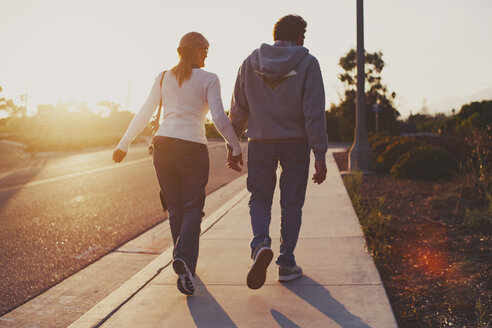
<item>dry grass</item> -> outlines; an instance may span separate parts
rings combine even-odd
[[[491,327],[492,317],[492,233],[487,228],[492,219],[492,199],[488,200],[476,187],[477,177],[472,174],[447,182],[433,182],[393,179],[387,175],[379,175],[344,178],[366,236],[367,244],[381,275],[400,327]],[[341,170],[346,169],[346,153],[341,153],[334,155]]]

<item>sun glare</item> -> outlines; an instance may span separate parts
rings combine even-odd
[[[0,23],[3,44],[13,45],[0,54],[0,84],[4,89],[3,95],[15,100],[20,105],[19,97],[29,84],[28,113],[35,113],[37,106],[76,99],[90,104],[95,109],[97,102],[107,100],[121,104],[123,108],[135,112],[145,100],[155,76],[160,71],[174,66],[177,61],[176,47],[182,34],[193,30],[200,31],[209,39],[211,46],[205,69],[217,73],[221,80],[223,98],[226,109],[230,100],[237,70],[244,58],[263,42],[272,42],[272,30],[275,20],[288,13],[300,13],[307,21],[306,47],[320,60],[324,79],[327,104],[338,101],[343,88],[337,76],[340,72],[338,61],[349,49],[355,47],[355,2],[283,1],[281,10],[276,3],[262,2],[255,0],[238,14],[238,8],[232,1],[212,0],[207,3],[193,2],[195,10],[188,11],[189,4],[164,2],[100,1],[89,0],[82,2],[57,0],[37,1],[33,0],[11,1],[0,0],[3,14]],[[384,75],[389,88],[396,91],[399,110],[403,116],[420,108],[423,98],[427,98],[430,106],[438,100],[452,97],[457,101],[481,89],[492,88],[492,81],[487,80],[482,73],[490,69],[486,55],[492,51],[490,43],[483,43],[485,32],[490,30],[490,20],[482,19],[488,5],[467,6],[458,4],[454,10],[443,8],[439,4],[379,2],[370,1],[366,3],[365,22],[366,47],[368,51],[384,51],[386,64]],[[467,49],[474,49],[474,60],[465,68],[454,64],[469,55],[464,49],[448,48],[456,42],[463,42]],[[457,31],[452,23],[461,9],[476,17]],[[414,15],[422,15],[423,25],[415,26]],[[180,19],[180,12],[187,12],[187,20]],[[461,39],[450,42],[448,34]],[[443,27],[450,32],[440,37]],[[259,13],[255,8],[259,5],[263,8]]]

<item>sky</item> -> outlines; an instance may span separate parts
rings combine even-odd
[[[251,0],[247,1],[221,0],[190,0],[186,1],[152,0],[0,0],[0,85],[3,89],[0,96],[12,99],[19,105],[24,105],[20,95],[28,94],[28,112],[34,114],[38,105],[74,100],[82,101],[95,109],[99,101],[106,100],[121,104],[122,108],[136,112],[144,102],[159,71],[172,68],[179,60],[176,50],[181,36],[190,31],[199,31],[211,42],[205,69],[215,73],[220,77],[224,106],[228,110],[237,71],[243,60],[262,43],[273,43],[272,28],[280,17],[289,14],[300,14],[308,23],[305,46],[320,62],[324,81],[327,104],[338,103],[344,85],[337,79],[342,70],[338,65],[339,59],[356,46],[356,0]],[[365,49],[370,52],[381,51],[386,65],[382,73],[383,83],[397,94],[396,106],[403,118],[421,111],[424,101],[430,113],[449,112],[472,100],[492,99],[492,18],[492,0],[364,0]]]

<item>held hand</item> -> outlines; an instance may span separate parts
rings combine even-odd
[[[312,179],[314,183],[316,183],[321,184],[326,178],[326,176],[327,170],[325,161],[315,161],[315,168],[316,172],[313,175]]]
[[[118,163],[122,161],[125,157],[127,153],[117,148],[116,148],[113,153],[113,158],[114,162]]]
[[[227,153],[227,162],[226,167],[230,168],[238,172],[242,172],[242,168],[239,166],[243,166],[242,152],[236,156],[232,155],[232,150],[228,148]]]

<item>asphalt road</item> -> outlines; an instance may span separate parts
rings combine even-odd
[[[111,159],[112,149],[59,156],[38,157],[25,162],[21,168],[0,172],[0,316],[90,264],[163,220],[163,215],[158,196],[159,189],[150,157],[145,146],[134,146],[121,164],[114,164]],[[209,149],[211,166],[207,194],[241,175],[225,168],[225,150],[222,143],[211,143]]]

